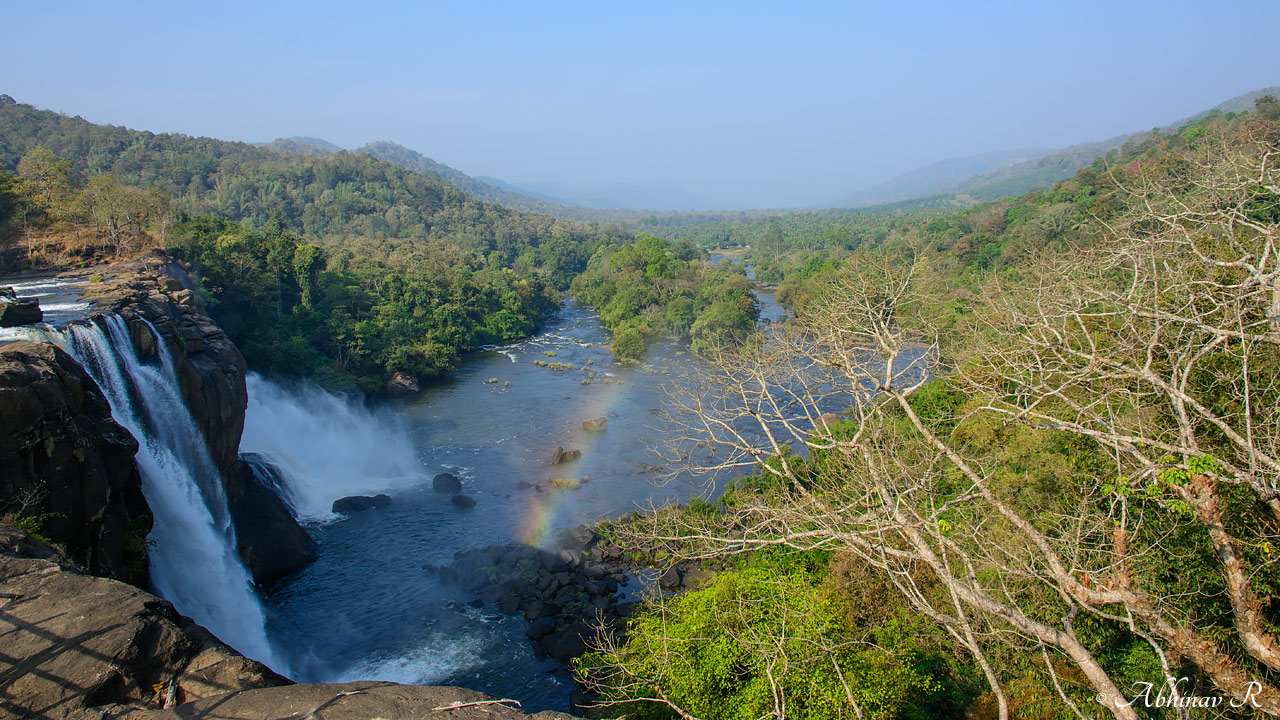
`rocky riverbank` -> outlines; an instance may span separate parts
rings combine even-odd
[[[626,550],[613,543],[595,527],[580,525],[559,533],[550,547],[540,548],[515,544],[489,546],[456,553],[452,563],[443,567],[427,566],[424,570],[438,573],[443,580],[460,588],[476,607],[491,607],[506,615],[522,615],[529,623],[526,634],[536,651],[566,663],[599,645],[608,636],[617,641],[625,638],[626,620],[635,614],[643,592],[672,593],[701,587],[712,577],[711,569],[690,563],[672,564],[664,561],[666,554],[658,543]],[[581,692],[575,692],[572,699],[575,709],[589,707],[592,698]]]

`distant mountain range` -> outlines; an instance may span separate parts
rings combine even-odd
[[[1127,142],[1141,142],[1150,131],[1142,131],[1097,141],[1078,144],[1059,150],[1018,150],[998,151],[933,163],[857,192],[841,203],[842,207],[865,207],[939,195],[955,198],[962,203],[984,202],[1049,186],[1073,176],[1078,170]],[[1280,86],[1270,86],[1245,93],[1164,128],[1172,129],[1215,112],[1241,112],[1253,110],[1255,99],[1269,94],[1280,98]]]
[[[686,224],[712,220],[742,219],[776,214],[780,211],[695,211],[708,206],[707,200],[673,185],[643,186],[618,182],[586,189],[559,182],[514,183],[490,177],[474,177],[397,143],[381,141],[350,150],[391,162],[411,171],[435,175],[477,198],[519,210],[537,212],[567,220],[620,224]],[[930,205],[961,206],[1024,193],[1058,183],[1125,142],[1141,142],[1149,131],[1142,131],[1097,141],[1077,144],[1063,149],[1030,148],[995,151],[932,163],[854,193],[833,205],[843,208],[897,207],[927,198]],[[322,139],[298,136],[256,144],[274,152],[312,156],[341,152],[343,148]],[[1280,97],[1280,85],[1247,92],[1171,125],[1169,130],[1214,112],[1241,112],[1253,109],[1255,99],[1268,94]]]
[[[646,186],[624,183],[614,183],[588,188],[581,188],[558,182],[508,183],[491,177],[481,177],[484,182],[512,191],[531,195],[553,202],[590,208],[622,210],[688,211],[708,208],[709,204],[706,199],[671,184]]]

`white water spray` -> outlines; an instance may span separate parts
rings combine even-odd
[[[109,401],[113,417],[138,440],[140,447],[136,456],[145,495],[154,515],[150,556],[152,583],[159,594],[241,653],[285,673],[275,657],[266,636],[264,612],[248,573],[236,552],[236,541],[220,476],[210,457],[203,437],[182,400],[173,360],[160,334],[155,333],[161,358],[160,367],[139,361],[124,321],[119,316],[104,316],[105,329],[94,325],[73,325],[63,333],[48,333],[45,338],[56,342],[77,359],[98,384]]]
[[[341,497],[376,493],[421,482],[425,477],[425,469],[416,456],[406,428],[396,415],[369,410],[353,398],[337,395],[306,383],[286,389],[251,372],[248,377],[249,402],[240,452],[262,454],[282,472],[290,504],[302,519],[317,520],[332,519],[331,504]]]

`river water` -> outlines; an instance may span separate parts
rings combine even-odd
[[[456,684],[522,701],[525,710],[566,709],[573,684],[557,661],[536,657],[522,617],[501,615],[493,607],[471,608],[460,589],[444,585],[424,566],[450,563],[456,551],[513,541],[542,545],[564,528],[699,494],[716,494],[724,478],[680,477],[659,485],[660,467],[648,444],[662,437],[662,388],[697,360],[676,344],[657,343],[643,365],[615,365],[607,345],[611,340],[594,311],[570,300],[535,337],[470,356],[457,371],[412,399],[361,414],[354,422],[332,422],[351,406],[314,388],[284,387],[251,378],[251,403],[242,450],[266,453],[304,486],[296,492],[295,506],[314,519],[310,529],[322,549],[318,561],[267,598],[268,626],[273,643],[298,681],[325,681],[372,678],[419,684]],[[337,519],[325,512],[334,499],[346,494],[385,492],[394,498],[389,506]],[[440,471],[455,474],[477,506],[461,510],[431,488],[429,479]],[[550,464],[556,447],[582,450],[582,459],[560,467]],[[783,314],[769,293],[760,293],[763,317],[778,320]],[[605,432],[584,432],[582,421],[600,416],[608,420]],[[555,479],[586,480],[576,489],[555,489]],[[535,362],[568,364],[573,369],[553,370]]]

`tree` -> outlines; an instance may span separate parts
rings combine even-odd
[[[667,414],[676,427],[667,459],[704,469],[756,468],[767,481],[735,495],[722,514],[658,513],[626,530],[633,538],[672,543],[679,556],[704,559],[770,548],[839,551],[881,575],[913,609],[945,631],[985,675],[1001,718],[1010,718],[1009,671],[992,657],[1009,651],[1043,659],[1036,664],[1068,712],[1136,719],[1132,683],[1188,676],[1199,686],[1172,692],[1218,693],[1237,705],[1280,718],[1280,617],[1272,601],[1280,587],[1276,550],[1280,537],[1280,179],[1274,138],[1229,137],[1198,143],[1175,161],[1152,167],[1124,188],[1130,213],[1110,222],[1091,249],[1033,259],[1016,284],[993,282],[963,331],[938,323],[937,274],[919,257],[865,252],[815,297],[803,321],[737,349],[724,350],[675,397]]]
[[[52,152],[40,145],[25,154],[18,164],[18,174],[32,189],[31,195],[35,201],[35,207],[48,218],[53,218],[71,187],[70,174],[70,165]]]

